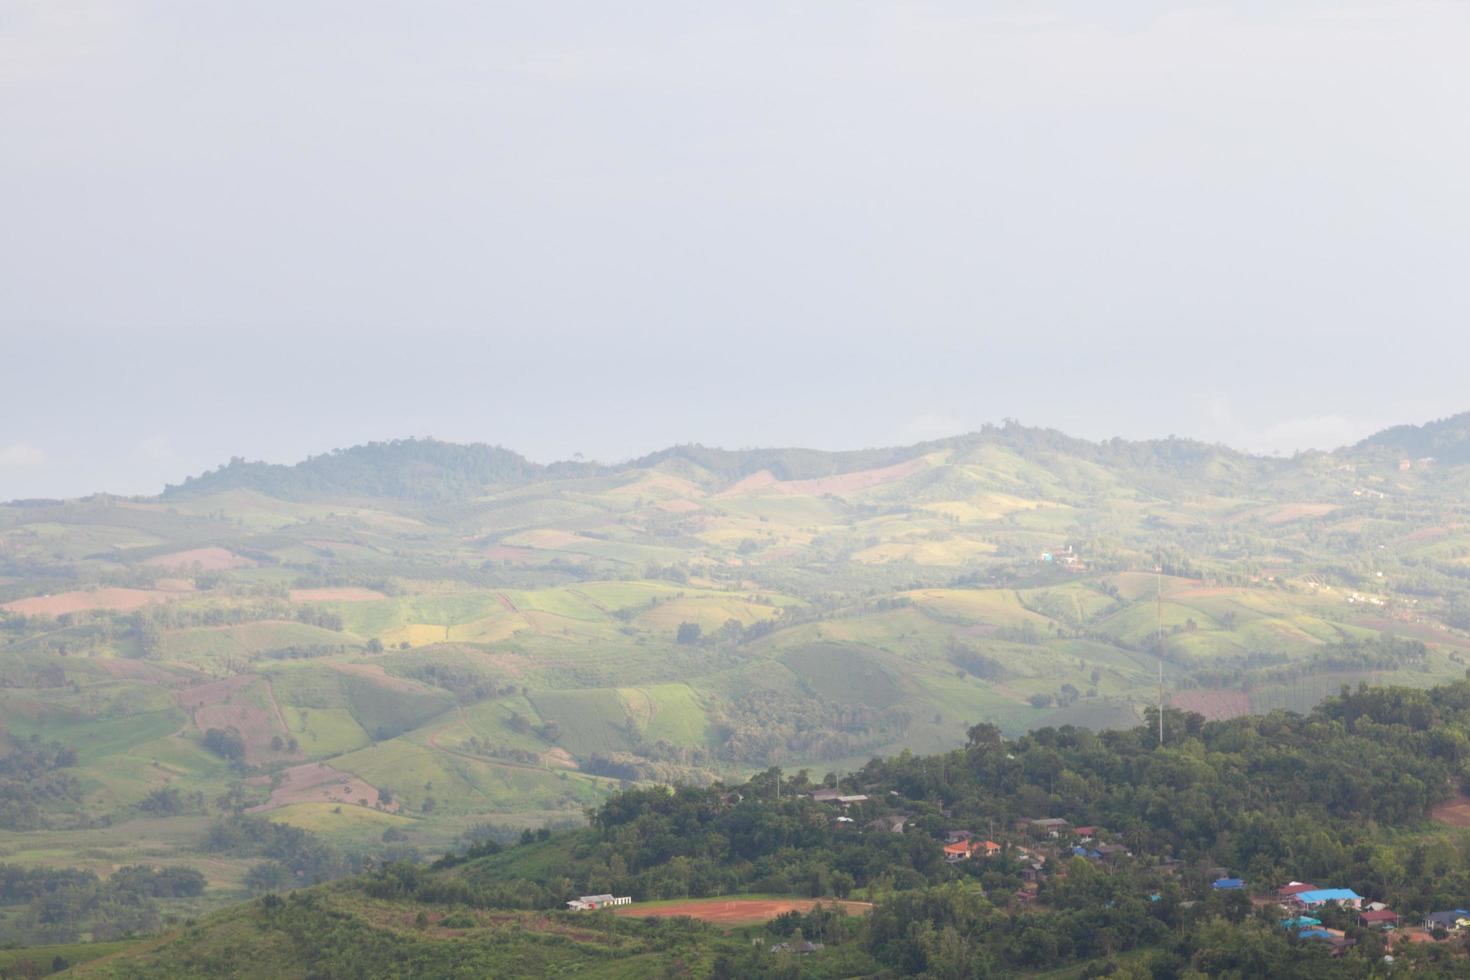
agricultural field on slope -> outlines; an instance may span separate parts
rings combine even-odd
[[[629,727],[633,720],[623,699],[612,689],[534,692],[528,699],[545,722],[555,722],[560,731],[555,743],[580,757],[610,750],[626,751],[634,746]]]
[[[308,759],[328,758],[360,748],[371,741],[370,736],[347,708],[302,707],[286,704],[281,709],[286,722],[287,731],[298,740],[303,755]]]
[[[906,594],[919,608],[939,618],[1009,628],[1025,628],[1028,624],[1031,628],[1045,631],[1053,625],[1051,620],[1026,608],[1016,593],[1010,591],[994,590],[933,589]]]
[[[228,626],[194,627],[168,631],[163,636],[160,660],[202,667],[212,667],[222,658],[252,658],[262,653],[294,646],[305,647],[328,646],[359,646],[363,640],[354,634],[335,631],[296,622],[267,620]]]
[[[701,696],[686,684],[666,684],[639,688],[625,688],[618,691],[628,716],[639,729],[644,739],[650,741],[664,739],[675,745],[699,747],[706,745],[710,737],[710,724]]]
[[[902,697],[898,677],[864,648],[852,644],[817,643],[787,651],[780,659],[795,673],[804,687],[817,696],[842,704],[865,705],[876,708],[889,707]]]
[[[271,821],[296,827],[363,847],[381,843],[383,832],[391,828],[406,830],[416,826],[416,820],[358,805],[321,802],[317,803],[298,803],[269,811],[265,814]]]
[[[1336,688],[1337,673],[1289,693],[1249,664],[1300,665],[1323,645],[1390,632],[1431,645],[1427,660],[1351,676],[1406,684],[1464,669],[1470,638],[1446,620],[1470,624],[1462,567],[1470,542],[1461,474],[1426,475],[1354,462],[1355,473],[1303,463],[1193,462],[1213,451],[1187,449],[1177,465],[1167,451],[993,435],[932,452],[883,451],[857,466],[800,454],[744,460],[691,450],[650,464],[500,486],[453,500],[301,493],[288,501],[243,486],[152,501],[76,501],[41,507],[0,505],[0,602],[76,596],[83,606],[118,596],[137,607],[22,618],[0,611],[0,724],[17,735],[59,739],[79,751],[80,801],[46,811],[82,854],[103,818],[131,821],[148,793],[165,785],[203,795],[210,814],[232,781],[303,762],[327,762],[402,795],[418,841],[451,843],[460,830],[484,821],[522,826],[577,817],[609,785],[575,769],[595,755],[651,753],[659,740],[685,752],[686,772],[730,777],[771,763],[839,769],[906,746],[937,750],[960,743],[967,724],[990,719],[1012,733],[1042,724],[1127,724],[1154,696],[1154,562],[1164,560],[1169,690],[1300,706]],[[201,724],[244,724],[254,745],[242,772],[209,750],[177,700],[187,688],[226,681]],[[787,724],[822,728],[800,747],[725,751],[734,727],[746,738]],[[1038,560],[1071,547],[1089,570],[1070,575]],[[698,642],[674,642],[684,622],[702,626]],[[263,609],[273,620],[208,626]],[[268,750],[274,736],[297,740],[296,752]],[[1391,499],[1353,497],[1358,487],[1382,488]],[[1194,673],[1232,688],[1191,688]],[[264,656],[293,646],[298,660]],[[1382,602],[1348,603],[1355,591]]]

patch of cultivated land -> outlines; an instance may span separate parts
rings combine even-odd
[[[1462,794],[1454,799],[1435,807],[1431,812],[1432,817],[1438,821],[1457,828],[1470,828],[1470,797]]]
[[[174,697],[179,706],[190,713],[195,726],[201,733],[212,729],[236,729],[245,745],[246,761],[252,764],[283,756],[271,748],[272,738],[286,735],[286,728],[265,681],[256,675],[241,675],[200,685],[175,692]]]
[[[324,763],[308,763],[280,771],[280,783],[272,792],[266,803],[250,808],[249,812],[263,812],[299,803],[331,803],[361,805],[361,801],[366,800],[368,805],[375,805],[379,789],[362,779]],[[270,784],[270,776],[251,777],[249,782],[256,785]],[[398,802],[383,806],[386,811],[397,812]]]
[[[1208,720],[1222,720],[1252,713],[1252,704],[1250,696],[1240,691],[1187,691],[1173,695],[1169,702],[1172,707],[1201,714]]]
[[[222,571],[256,566],[256,561],[237,555],[223,547],[203,547],[153,557],[141,563],[146,566],[167,568],[190,567],[198,566],[202,571]]]
[[[930,464],[926,458],[920,457],[891,466],[820,478],[786,481],[779,480],[767,469],[744,478],[716,496],[725,497],[753,493],[773,493],[792,496],[816,496],[851,493],[907,478],[927,469]]]
[[[362,587],[330,587],[326,588],[292,589],[289,594],[291,602],[365,602],[386,600],[386,596],[374,590]]]
[[[818,904],[836,905],[849,914],[861,914],[869,912],[873,907],[870,903],[853,901],[839,901],[791,898],[719,898],[643,903],[614,908],[614,914],[624,916],[689,917],[712,923],[734,926],[764,923],[787,912],[796,911],[805,913]]]
[[[96,610],[130,611],[152,604],[166,601],[177,596],[178,591],[150,590],[127,588],[101,588],[93,590],[67,592],[12,601],[0,608],[27,616],[44,616],[57,617],[65,614]]]

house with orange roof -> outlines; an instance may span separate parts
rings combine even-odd
[[[946,860],[952,863],[967,860],[978,854],[988,858],[998,855],[1002,851],[1002,846],[993,841],[987,840],[982,842],[971,839],[944,845],[944,852]]]
[[[976,842],[967,840],[945,845],[943,849],[946,861],[953,863],[970,859],[978,848]]]

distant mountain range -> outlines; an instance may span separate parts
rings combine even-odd
[[[490,488],[505,488],[545,481],[599,477],[629,471],[667,469],[692,473],[700,483],[735,482],[766,471],[779,481],[809,480],[893,466],[938,451],[967,452],[989,444],[1014,451],[1061,455],[1145,477],[1151,474],[1207,482],[1214,491],[1249,485],[1286,473],[1304,460],[1380,461],[1395,455],[1419,460],[1431,456],[1446,466],[1470,462],[1470,412],[1420,425],[1398,425],[1331,453],[1309,452],[1287,459],[1249,454],[1221,445],[1185,438],[1091,442],[1055,430],[1008,423],[972,433],[905,446],[843,451],[790,448],[729,450],[694,444],[679,445],[619,464],[573,461],[538,464],[511,450],[483,443],[459,444],[429,439],[405,439],[370,443],[315,456],[292,465],[251,462],[237,457],[216,469],[165,488],[165,499],[193,498],[229,490],[255,490],[284,500],[360,496],[430,503],[475,496]]]

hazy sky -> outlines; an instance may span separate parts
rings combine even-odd
[[[929,2],[407,3],[0,0],[0,497],[151,491],[236,455],[282,461],[371,439],[413,435],[500,443],[536,458],[622,458],[672,444],[867,446],[952,434],[1007,415],[1091,437],[1187,434],[1264,451],[1341,444],[1380,426],[1470,410],[1470,4],[1463,2]]]

